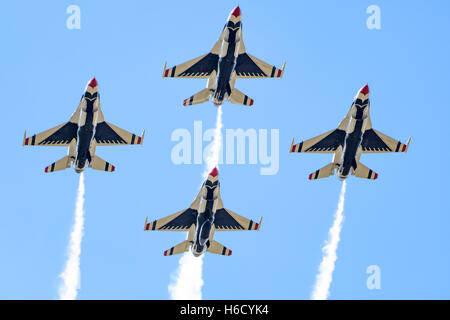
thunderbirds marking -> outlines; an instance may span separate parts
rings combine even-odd
[[[333,161],[326,166],[310,174],[309,179],[311,180],[328,177],[333,174],[337,168],[339,180],[345,180],[350,173],[360,178],[376,179],[379,175],[359,162],[360,157],[362,153],[371,153],[406,152],[409,146],[410,138],[406,144],[391,138],[372,128],[372,125],[369,112],[369,87],[366,85],[358,91],[358,92],[347,115],[336,130],[333,130],[319,136],[294,145],[294,138],[291,145],[290,152],[325,153],[334,153]]]
[[[115,170],[114,166],[94,154],[97,146],[125,145],[132,144],[143,144],[144,132],[141,137],[137,136],[114,125],[105,121],[100,105],[100,99],[97,82],[94,77],[87,85],[78,107],[71,117],[69,121],[41,133],[26,138],[26,131],[24,135],[23,146],[69,146],[68,155],[45,168],[45,172],[52,172],[69,168],[73,162],[76,173],[81,173],[88,166],[93,169],[111,172]]]
[[[187,99],[183,103],[184,106],[197,104],[208,101],[211,95],[213,103],[217,106],[221,105],[226,100],[232,103],[249,106],[253,105],[254,100],[233,87],[237,78],[281,78],[284,72],[285,64],[279,69],[247,53],[242,38],[241,10],[238,5],[230,14],[221,35],[216,43],[210,53],[204,55],[184,63],[168,69],[164,65],[163,77],[198,78],[208,79],[207,87],[203,90]]]
[[[232,254],[232,251],[219,243],[213,240],[214,232],[217,231],[260,230],[261,220],[257,223],[239,215],[223,207],[220,191],[218,172],[216,168],[214,168],[203,185],[197,197],[188,209],[180,211],[164,218],[148,223],[146,218],[144,231],[188,231],[188,235],[187,240],[163,252],[165,256],[179,254],[187,251],[191,248],[193,255],[197,257],[204,253],[205,250],[212,253],[228,256]]]

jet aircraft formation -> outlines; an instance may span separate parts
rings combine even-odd
[[[251,107],[255,101],[234,87],[237,78],[280,78],[284,75],[285,62],[281,69],[267,63],[247,53],[243,40],[241,11],[239,5],[232,10],[218,39],[209,53],[167,69],[164,64],[163,78],[190,78],[207,79],[206,88],[184,100],[182,105],[187,106],[203,103],[209,100],[216,106],[222,105],[225,101]],[[145,130],[140,137],[105,121],[100,105],[100,99],[97,80],[94,78],[89,81],[79,104],[69,121],[43,132],[23,139],[23,146],[68,146],[68,155],[44,168],[46,173],[62,170],[73,166],[77,173],[83,172],[87,167],[112,173],[116,167],[96,155],[96,146],[143,144]],[[362,164],[360,158],[362,153],[407,152],[410,140],[404,144],[372,128],[369,110],[369,88],[366,83],[358,92],[346,116],[337,128],[314,138],[295,144],[293,138],[289,153],[333,153],[333,158],[331,163],[309,175],[310,180],[328,177],[336,172],[339,179],[344,180],[351,174],[357,177],[375,180],[379,175]],[[146,217],[144,231],[183,231],[188,232],[187,240],[165,251],[163,255],[168,256],[190,251],[197,257],[207,252],[228,256],[233,252],[213,239],[216,231],[260,230],[262,217],[258,223],[224,208],[220,193],[219,174],[216,166],[209,174],[196,198],[188,208],[166,217],[149,222]]]

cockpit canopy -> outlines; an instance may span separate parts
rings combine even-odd
[[[202,198],[205,200],[215,200],[218,198],[219,194],[219,184],[217,183],[215,183],[212,185],[205,183],[202,188]]]

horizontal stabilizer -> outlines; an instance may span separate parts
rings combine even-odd
[[[356,169],[353,170],[353,175],[357,176],[356,177],[369,179],[374,180],[378,178],[378,174],[373,171],[361,163],[359,162],[358,161]]]
[[[115,166],[112,165],[101,158],[97,156],[94,156],[92,160],[89,164],[89,167],[93,169],[98,170],[104,171],[111,172],[115,171]]]
[[[313,180],[317,179],[324,178],[328,177],[334,174],[334,169],[336,168],[336,164],[335,163],[331,163],[326,166],[314,172],[309,175],[309,180]]]
[[[61,159],[46,167],[45,170],[46,173],[63,170],[71,167],[71,160],[69,156],[66,156]]]
[[[191,242],[186,240],[175,246],[165,251],[164,252],[164,256],[169,256],[183,253],[189,250],[191,243]]]
[[[229,249],[214,240],[213,239],[210,243],[209,247],[207,249],[208,252],[221,255],[229,256],[232,254],[232,250]]]
[[[183,105],[186,106],[198,104],[203,103],[209,100],[209,95],[210,97],[211,91],[207,88],[206,88],[201,91],[197,93],[189,98],[183,101]]]
[[[230,97],[229,95],[228,99],[231,103],[244,105],[248,106],[252,106],[254,101],[254,100],[250,98],[246,95],[241,92],[237,89],[234,88],[231,92]]]

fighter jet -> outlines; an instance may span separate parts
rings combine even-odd
[[[23,146],[68,146],[68,155],[45,168],[45,173],[63,170],[70,167],[74,163],[74,168],[77,173],[83,172],[87,167],[108,172],[113,172],[115,167],[95,154],[97,146],[125,145],[134,144],[142,145],[145,132],[144,130],[141,137],[137,136],[114,125],[105,121],[103,113],[100,106],[100,98],[97,81],[94,78],[89,81],[81,98],[79,105],[71,117],[69,121],[41,133],[28,137],[24,134]]]
[[[235,104],[239,104],[249,106],[253,105],[254,100],[233,87],[237,78],[281,78],[284,72],[285,63],[281,69],[280,69],[254,57],[246,52],[242,37],[241,11],[238,5],[230,14],[222,32],[218,40],[210,52],[199,57],[166,70],[167,62],[164,66],[163,77],[196,78],[208,79],[206,88],[182,102],[184,106],[198,104],[205,102],[212,96],[212,101],[216,106],[220,106],[225,100]]]
[[[358,91],[358,92],[345,119],[341,122],[336,130],[332,130],[319,136],[294,145],[294,138],[292,141],[290,152],[322,153],[334,153],[333,161],[326,166],[310,174],[308,179],[313,180],[331,176],[337,170],[339,180],[344,180],[351,174],[360,178],[372,179],[373,180],[378,178],[378,174],[359,162],[362,153],[407,152],[411,138],[409,138],[406,145],[372,128],[372,124],[369,112],[369,87],[366,85]]]
[[[196,258],[201,255],[206,251],[216,254],[230,256],[233,252],[213,239],[215,231],[259,230],[262,218],[256,223],[229,210],[224,208],[220,194],[220,188],[218,171],[215,167],[209,174],[207,180],[204,182],[198,195],[189,208],[178,212],[164,218],[147,223],[148,219],[146,217],[144,231],[188,231],[187,240],[165,251],[163,255],[167,256],[179,254],[190,250]]]

